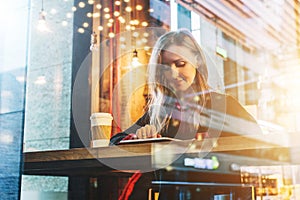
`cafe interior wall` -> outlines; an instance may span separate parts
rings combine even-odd
[[[41,1],[32,0],[30,10],[30,20],[29,53],[27,73],[28,73],[26,84],[27,85],[25,121],[24,150],[28,151],[54,149],[62,149],[69,148],[69,133],[71,86],[72,49],[73,35],[72,1],[44,1],[44,9],[47,10],[46,21],[49,26],[49,30],[43,33],[39,32],[36,28],[38,19],[38,15],[41,9]],[[23,176],[22,181],[22,194],[23,199],[28,199],[28,195],[33,199],[41,199],[41,195],[45,195],[43,199],[54,199],[66,199],[67,185],[68,180],[66,178],[50,177],[43,177]],[[246,58],[240,60],[240,67],[250,58],[264,58],[261,62],[252,61],[247,64],[252,65],[258,64],[262,66],[265,64],[270,65],[274,65],[272,59],[263,52],[259,53],[255,55],[251,54]],[[211,41],[210,38],[205,39],[205,37],[210,37],[214,31],[212,24],[207,24],[211,29],[209,34],[201,33],[203,42]],[[261,85],[261,90],[272,90],[272,86],[265,83]],[[208,44],[205,46],[211,46],[210,54],[214,56],[214,44]],[[222,62],[219,58],[215,58],[219,64]],[[289,114],[283,113],[282,118],[286,117]],[[294,119],[295,125],[294,130],[297,130],[297,124]],[[286,120],[293,119],[293,116],[289,116]],[[234,48],[240,52],[239,46]],[[57,10],[52,11],[52,6]],[[240,58],[236,58],[237,63]],[[202,29],[207,31],[210,29]],[[207,23],[204,20],[203,24]]]
[[[73,1],[49,1],[31,0],[30,6],[29,34],[27,76],[24,137],[24,151],[50,150],[65,149],[69,149],[70,127],[71,93],[72,54],[73,40],[73,13],[72,11]],[[58,177],[28,176],[22,175],[21,199],[67,199],[68,182],[68,178],[64,177]],[[42,6],[46,14],[45,24],[46,28],[42,30],[38,29],[39,23],[39,16]]]
[[[40,1],[32,1],[31,13],[29,55],[27,86],[24,146],[24,150],[27,151],[57,149],[64,149],[69,148],[69,128],[71,84],[72,52],[73,32],[71,10],[73,2],[69,1],[64,2],[50,1],[45,1],[44,8],[48,8],[48,12],[46,16],[46,20],[49,29],[42,33],[36,29],[38,14],[40,10]],[[25,200],[28,196],[40,198],[40,195],[48,195],[62,196],[57,198],[66,198],[68,183],[67,178],[23,176],[22,183],[22,196]],[[207,50],[210,57],[216,66],[222,66],[223,60],[215,56],[215,50],[216,42],[215,37],[211,38],[216,32],[216,28],[202,19],[201,26],[201,43]],[[211,77],[212,81],[223,77],[223,73],[222,68],[218,68],[220,77]],[[215,88],[219,88],[218,83],[212,83]],[[131,113],[137,119],[136,113]],[[53,8],[57,8],[56,12]],[[140,90],[137,94],[141,94]]]

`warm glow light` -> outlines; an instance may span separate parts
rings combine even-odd
[[[110,13],[109,15],[108,13],[103,16],[107,19],[111,18],[110,17]]]
[[[128,5],[125,9],[126,12],[131,12],[132,10],[133,9],[129,6]]]
[[[85,3],[83,2],[79,2],[78,5],[80,8],[84,8],[85,7]]]
[[[145,38],[143,38],[141,39],[143,43],[147,43],[149,41]]]
[[[144,35],[144,37],[148,37],[149,35],[150,34],[146,32],[142,35]]]
[[[98,12],[96,12],[93,14],[93,18],[96,18],[100,17],[100,13]]]
[[[125,23],[126,22],[124,18],[121,16],[119,18],[118,16],[118,20],[121,22],[119,23]]]
[[[109,21],[109,23],[113,23],[114,21],[115,20],[111,18],[107,21]]]
[[[132,60],[131,65],[134,69],[135,68],[139,66],[141,66],[141,64],[138,59],[137,57],[133,57]]]
[[[42,32],[46,32],[49,31],[48,26],[47,28],[46,17],[46,12],[42,10],[39,14],[39,18],[38,22],[37,29]]]
[[[193,99],[195,102],[199,102],[200,98],[197,94],[196,97],[195,95]]]
[[[120,13],[119,11],[115,11],[114,14],[115,17],[117,17],[121,14]]]
[[[108,28],[109,27],[112,27],[114,25],[111,23],[107,23]]]
[[[68,18],[72,18],[73,14],[71,13],[67,13],[66,16]]]
[[[115,33],[111,32],[107,35],[111,38],[115,37]]]
[[[136,10],[140,11],[141,10],[143,9],[142,5],[136,5]]]
[[[121,49],[125,49],[126,47],[126,45],[125,44],[121,44],[120,47]]]
[[[78,31],[80,33],[84,33],[85,32],[83,28],[78,28],[77,32]]]
[[[102,5],[101,4],[97,4],[96,7],[97,9],[101,9],[102,7]]]
[[[98,30],[101,31],[103,30],[103,26],[98,26]]]
[[[132,63],[131,61],[131,66],[134,68],[141,66],[141,62],[140,64],[138,57],[138,53],[135,49],[133,52]]]
[[[53,8],[54,9],[51,9],[50,13],[53,14],[53,15],[57,13],[57,10]]]
[[[137,46],[141,46],[142,43],[141,40],[137,40],[136,43]]]
[[[140,24],[145,27],[148,26],[148,22],[145,21]]]
[[[132,25],[138,25],[139,24],[139,20],[135,19],[133,20],[131,20],[130,23]]]
[[[148,46],[144,46],[144,50],[147,51],[151,50],[150,49],[150,47]]]
[[[46,26],[46,21],[44,20],[39,20],[38,22],[37,29],[42,32],[46,32],[48,29],[47,24]]]
[[[133,34],[133,37],[138,37],[139,35],[139,33],[137,32],[133,32],[132,36]]]
[[[109,12],[111,10],[107,7],[106,6],[103,10],[105,11],[103,12]]]
[[[119,1],[115,1],[115,5],[119,6],[120,4],[121,6],[121,2]]]
[[[128,30],[132,29],[131,28],[131,26],[130,25],[126,25],[125,29]]]
[[[120,39],[121,42],[125,42],[126,38],[121,36]]]
[[[84,22],[82,26],[85,28],[86,28],[90,25],[86,22]]]
[[[64,20],[64,22],[63,20],[61,24],[63,25],[61,26],[67,26],[68,24],[68,22]]]
[[[94,4],[94,0],[88,0],[88,4],[92,4],[90,5]]]
[[[127,3],[131,0],[124,0],[124,2],[128,2]]]
[[[74,5],[71,9],[74,13],[77,9]]]
[[[154,12],[154,10],[155,9],[151,8],[147,11],[150,12]]]
[[[85,15],[88,15],[86,16],[90,18],[94,15],[93,14],[89,12]]]

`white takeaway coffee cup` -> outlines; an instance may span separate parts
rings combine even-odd
[[[110,136],[111,138],[112,122],[113,118],[111,114],[110,113],[98,112],[96,113],[92,113],[91,117],[90,115],[91,127],[91,147],[99,147],[108,146],[109,144]]]

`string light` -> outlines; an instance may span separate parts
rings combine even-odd
[[[138,67],[142,65],[139,61],[138,57],[138,53],[136,49],[134,49],[133,54],[131,65],[134,69],[135,68]]]
[[[132,10],[133,9],[129,6],[128,5],[125,9],[126,12],[131,12]]]
[[[142,5],[136,5],[136,10],[141,11],[143,9]]]
[[[93,14],[89,12],[85,15],[88,15],[86,16],[90,18],[94,15]]]
[[[90,49],[92,51],[98,51],[99,47],[98,46],[97,35],[94,31],[91,35],[91,39],[90,44],[91,42]]]
[[[111,38],[115,37],[115,33],[111,32],[107,35]]]
[[[97,12],[93,14],[93,18],[97,18],[100,17],[100,13],[98,12]]]
[[[96,8],[100,10],[102,7],[102,5],[101,4],[97,4],[96,7]]]
[[[109,20],[109,27],[112,27],[116,19],[119,23],[124,24],[126,23],[125,17],[120,15],[123,13],[119,11],[115,11],[112,13],[110,13],[111,9],[108,7],[104,7],[106,8],[103,8],[104,13],[103,18]],[[95,0],[88,0],[87,2],[81,1],[76,5],[75,6],[71,6],[70,12],[66,13],[65,17],[69,19],[73,18],[73,13],[77,11],[78,9],[87,7],[86,6],[86,4],[94,5],[98,10],[102,9],[102,5],[98,3],[97,2],[97,5]],[[48,14],[44,11],[43,0],[42,1],[42,8],[39,14],[38,26],[37,27],[39,31],[47,31],[49,30],[47,26],[46,19],[46,15]],[[140,21],[136,19],[132,19],[129,23],[132,25],[130,26],[125,27],[125,30],[135,30],[139,25],[143,27],[147,27],[149,23],[145,21],[141,22]],[[124,8],[122,8],[126,10],[124,11],[129,13],[135,11],[140,11],[144,9],[142,5],[141,4],[137,4],[134,8],[129,5],[130,1],[131,0],[123,0],[123,2],[127,4]],[[100,12],[87,12],[86,15],[89,18],[96,18],[101,16]],[[66,26],[70,23],[64,19],[61,20],[61,24],[62,26]],[[115,6],[121,6],[122,2],[119,0],[114,1]],[[57,14],[57,10],[53,9],[52,8],[50,14],[54,15]],[[78,32],[83,33],[86,31],[79,28]],[[150,8],[148,11],[153,13],[153,9]],[[115,18],[114,22],[111,21],[112,17],[116,17]],[[88,28],[88,26],[84,26],[81,28]],[[103,28],[101,28],[97,30],[103,30]],[[65,0],[66,3],[69,0]]]
[[[112,9],[107,6],[103,7],[102,4],[98,3],[94,0],[89,0],[85,1],[81,1],[76,5],[70,5],[70,12],[66,12],[63,20],[62,18],[60,23],[62,27],[67,27],[71,22],[67,19],[72,19],[75,12],[81,9],[85,9],[88,5],[92,5],[97,10],[91,11],[87,11],[85,15],[86,19],[91,18],[103,17],[104,20],[102,24],[96,27],[96,32],[104,31],[102,34],[106,34],[108,38],[112,38],[116,37],[115,33],[113,28],[116,23],[122,24],[123,30],[130,31],[134,32],[133,38],[137,41],[134,43],[138,46],[141,45],[146,46],[148,41],[146,38],[149,34],[136,31],[140,27],[146,27],[149,25],[147,21],[139,21],[135,16],[135,12],[139,12],[144,9],[143,5],[139,4],[133,6],[129,3],[134,0],[117,0],[113,3],[116,9]],[[91,34],[91,44],[90,48],[92,52],[97,49],[97,35],[94,33],[90,33],[89,27],[92,25],[84,21],[81,26],[77,28],[77,32],[81,34],[88,32]],[[45,31],[49,30],[46,24],[46,13],[44,10],[43,0],[42,1],[42,8],[39,14],[38,30]],[[134,65],[138,60],[136,50],[132,59]],[[55,9],[51,9],[50,15],[56,15],[58,11]],[[129,41],[124,41],[122,47],[125,48],[129,46],[125,43]],[[150,8],[150,10],[144,10],[146,11],[153,12],[154,10]],[[104,29],[108,29],[106,32]],[[145,49],[150,49],[146,47]],[[122,8],[120,7],[122,4]]]
[[[79,2],[78,5],[80,8],[84,8],[85,7],[85,3],[83,2]]]
[[[43,0],[42,0],[42,4],[41,11],[39,13],[39,18],[37,28],[39,31],[44,32],[49,31],[48,26],[47,28],[46,17],[46,12],[44,10]]]

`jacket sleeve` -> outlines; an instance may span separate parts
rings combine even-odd
[[[235,98],[230,95],[227,95],[226,98],[227,110],[226,108],[228,117],[232,116],[233,120],[234,119],[233,123],[230,124],[234,126],[235,126],[243,132],[244,130],[246,134],[262,134],[262,131],[259,125],[256,120],[244,107],[244,106],[239,103]]]
[[[112,137],[111,137],[110,141],[110,145],[115,145],[117,144],[127,136],[129,135],[127,134],[135,134],[138,129],[150,123],[150,118],[148,113],[146,112],[141,118],[137,120],[134,124],[124,131],[116,134]]]
[[[232,96],[227,94],[211,93],[210,98],[208,102],[207,107],[209,110],[207,117],[210,119],[206,125],[212,137],[228,136],[235,135],[246,135],[261,134],[262,130],[256,120],[244,107],[240,102]]]

